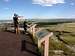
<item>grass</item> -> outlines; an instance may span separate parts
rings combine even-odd
[[[70,34],[66,35],[63,35],[63,39],[69,43],[71,45],[75,45],[75,36],[71,36]]]
[[[57,24],[55,25],[47,24],[49,25],[44,25],[42,26],[41,24],[41,27],[46,28],[51,31],[56,32],[54,31],[59,31],[58,32],[63,31],[62,36],[63,36],[63,40],[69,43],[69,45],[74,46],[75,44],[75,23],[65,23],[61,24]],[[67,56],[75,56],[75,54],[72,54],[73,52],[65,46],[65,44],[59,41],[57,42],[51,39],[50,38],[50,42],[49,45],[50,43],[49,50],[63,50],[64,51],[64,55]],[[51,56],[55,53],[50,52],[49,51],[50,56]],[[57,32],[55,34],[59,34]],[[56,38],[55,35],[54,37]],[[65,34],[65,32],[66,32],[66,33]]]
[[[64,44],[65,43],[59,42],[61,41],[56,42],[56,41],[50,39],[50,43],[48,44],[50,44],[49,49],[49,51],[52,50],[61,50],[65,52],[62,54],[67,55],[69,55],[73,52],[67,48]],[[49,52],[49,53],[50,56],[55,55],[53,52]]]

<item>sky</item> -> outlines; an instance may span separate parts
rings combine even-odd
[[[16,13],[20,16],[23,16],[25,18],[38,18],[43,19],[41,18],[45,19],[43,18],[47,19],[46,18],[52,19],[50,18],[75,18],[75,0],[0,0],[0,20],[11,19],[12,19],[14,13]]]

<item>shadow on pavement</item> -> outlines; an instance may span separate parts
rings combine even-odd
[[[34,44],[28,41],[24,40],[21,41],[21,51],[26,51],[30,53],[37,55],[37,51],[34,49],[37,48]],[[34,48],[33,48],[35,51],[32,50],[30,50],[31,48],[29,48],[29,46],[33,46]],[[25,45],[28,44],[29,46]],[[36,51],[36,52],[35,52]]]

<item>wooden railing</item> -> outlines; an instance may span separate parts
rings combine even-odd
[[[37,39],[38,40],[37,43],[39,49],[42,48],[42,43],[44,47],[43,50],[45,51],[41,51],[40,49],[41,53],[43,52],[44,53],[40,56],[44,55],[45,56],[49,56],[49,36],[50,38],[53,34],[52,32],[48,32],[46,29],[40,29],[35,27],[38,25],[35,24],[33,25],[29,28],[29,32],[33,35],[34,39]],[[43,37],[41,38],[35,34],[39,34],[38,33],[42,34],[41,35],[39,35]],[[41,33],[39,33],[43,30],[45,30]],[[45,35],[45,36],[42,35],[46,34]],[[46,33],[47,31],[47,35]],[[45,33],[45,31],[46,31],[46,32]],[[44,33],[43,34],[43,32],[44,32]]]

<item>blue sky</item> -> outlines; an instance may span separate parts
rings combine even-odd
[[[21,16],[24,16],[26,18],[75,18],[75,0],[0,0],[0,20],[3,19],[12,19],[14,13],[16,13]]]

